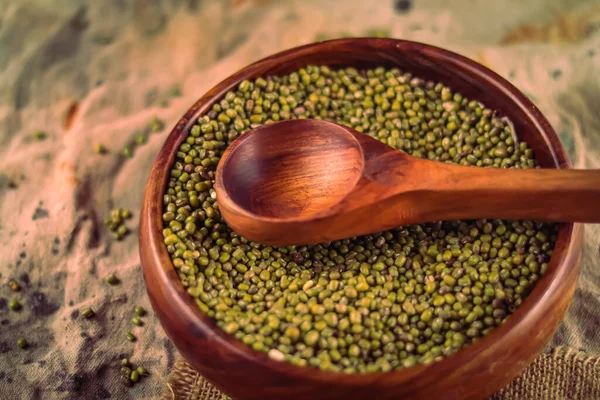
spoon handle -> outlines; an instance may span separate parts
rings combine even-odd
[[[512,169],[481,168],[457,166],[436,163],[434,167],[428,164],[429,178],[417,189],[418,195],[428,206],[421,208],[430,213],[429,217],[433,220],[494,218],[503,219],[528,219],[544,221],[600,223],[600,170]]]

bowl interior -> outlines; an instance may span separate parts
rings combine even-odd
[[[478,367],[473,360],[487,353],[490,357],[516,357],[516,353],[507,350],[509,345],[541,321],[537,313],[550,302],[549,297],[558,290],[561,283],[573,282],[578,268],[567,268],[567,258],[572,261],[578,251],[573,224],[562,224],[556,246],[547,271],[524,302],[507,321],[484,338],[437,363],[397,371],[340,377],[341,374],[300,367],[274,361],[242,344],[223,332],[208,316],[200,311],[179,280],[165,247],[162,236],[162,197],[177,150],[197,118],[209,111],[211,106],[243,80],[261,76],[285,74],[309,65],[327,65],[333,67],[373,68],[378,66],[397,67],[420,78],[442,82],[463,95],[483,103],[511,121],[519,138],[525,140],[534,150],[536,159],[543,168],[566,168],[570,166],[567,156],[555,133],[537,108],[521,93],[503,78],[474,62],[445,50],[417,43],[387,39],[343,39],[299,47],[275,55],[244,68],[217,85],[192,106],[171,132],[154,165],[147,188],[140,230],[141,257],[146,283],[153,305],[167,333],[187,359],[202,373],[223,389],[225,380],[235,376],[243,377],[244,370],[260,364],[261,372],[270,371],[293,380],[308,379],[326,384],[334,383],[346,378],[345,385],[358,387],[375,383],[382,387],[405,384],[409,390],[413,378],[431,375],[431,379],[422,381],[422,385],[434,385],[436,376],[451,376],[459,365]],[[537,354],[556,328],[564,310],[558,310],[558,317],[548,316],[550,335],[534,341]],[[231,361],[229,370],[220,372],[209,366],[206,357],[226,357]],[[531,361],[533,356],[527,355],[524,362],[505,373],[511,379]],[[488,393],[498,388],[499,381],[485,382],[482,374],[482,382]],[[269,385],[269,377],[257,376],[256,384]],[[228,392],[232,394],[242,393],[229,387]]]

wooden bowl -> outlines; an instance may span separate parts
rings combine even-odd
[[[571,301],[579,271],[582,251],[583,230],[580,224],[562,224],[547,271],[524,302],[505,323],[480,340],[437,363],[392,372],[347,375],[299,367],[267,358],[266,354],[257,352],[222,331],[208,316],[201,312],[183,286],[172,264],[162,237],[163,195],[176,152],[194,122],[227,92],[244,80],[270,75],[285,74],[311,64],[339,67],[353,66],[359,68],[382,66],[395,66],[419,77],[441,82],[469,98],[478,100],[511,120],[520,137],[528,142],[535,152],[536,160],[544,167],[571,168],[565,151],[553,129],[535,106],[511,84],[490,70],[464,57],[436,47],[400,40],[364,38],[335,40],[303,46],[282,52],[252,64],[224,80],[199,99],[179,121],[168,137],[153,167],[146,189],[140,224],[140,253],[147,290],[153,307],[165,331],[188,362],[213,384],[233,398],[248,399],[348,399],[352,398],[397,399],[480,399],[488,396],[508,383],[527,367],[550,340]]]

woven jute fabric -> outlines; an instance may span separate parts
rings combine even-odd
[[[595,400],[600,399],[600,357],[588,357],[584,352],[576,351],[559,347],[548,353],[541,354],[526,370],[507,386],[491,396],[489,400]]]
[[[558,347],[548,352],[539,355],[533,363],[520,375],[507,386],[491,396],[488,400],[600,400],[600,357],[589,357],[584,352]],[[182,358],[178,358],[169,377],[163,400],[208,400],[223,399],[228,397],[209,383]]]
[[[180,356],[175,363],[173,369],[168,378],[167,385],[163,396],[163,400],[176,400],[180,399],[189,400],[205,400],[222,399],[227,397],[205,379],[188,363]]]

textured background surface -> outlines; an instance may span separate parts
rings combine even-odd
[[[491,2],[484,0],[313,1],[102,0],[0,0],[0,398],[29,399],[160,398],[176,354],[151,312],[144,327],[132,328],[130,321],[134,305],[149,307],[142,280],[137,249],[137,219],[145,182],[151,166],[169,130],[189,106],[210,87],[239,68],[279,50],[325,38],[380,34],[435,44],[469,56],[507,78],[534,100],[560,135],[577,168],[600,168],[600,4],[596,1],[539,0]],[[600,353],[600,294],[599,227],[587,226],[584,262],[575,300],[551,345],[563,345],[595,355]],[[153,375],[129,390],[118,382],[119,369],[115,364],[124,353],[150,370]],[[122,242],[112,241],[103,221],[113,206],[131,208],[135,218],[126,222],[132,233]],[[130,160],[120,154],[155,115],[165,122],[165,130],[150,134],[147,144],[136,147]],[[79,316],[81,308],[92,306],[98,315],[90,321]],[[7,301],[18,299],[25,305],[18,314],[7,309]],[[109,286],[102,279],[112,271],[121,279],[121,285]],[[14,294],[5,283],[15,278],[24,289]],[[31,344],[27,351],[16,347],[17,337],[25,337]],[[109,151],[104,156],[93,152],[96,143],[104,143]],[[125,340],[126,331],[131,330],[140,338],[135,344]],[[41,142],[32,137],[38,129],[49,135]],[[179,87],[181,95],[175,97],[172,88]]]

